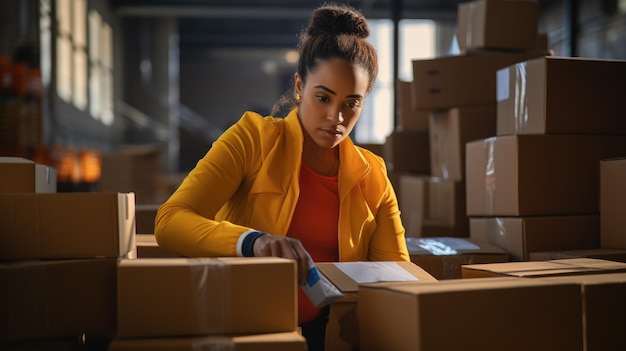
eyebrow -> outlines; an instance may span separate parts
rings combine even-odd
[[[321,85],[314,86],[314,88],[316,88],[321,89],[333,95],[337,95],[335,91],[332,90],[325,86]],[[345,96],[348,98],[362,99],[363,97],[362,95],[358,94],[353,94]]]

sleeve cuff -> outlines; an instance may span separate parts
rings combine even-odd
[[[236,252],[237,256],[242,257],[250,257],[254,256],[253,247],[254,243],[258,237],[268,234],[266,233],[253,230],[248,230],[240,235],[237,241],[236,246]]]

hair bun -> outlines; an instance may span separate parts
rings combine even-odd
[[[345,5],[336,4],[323,6],[314,11],[306,33],[311,36],[326,35],[338,35],[343,34],[354,35],[360,38],[367,38],[369,35],[369,29],[367,21],[359,11]]]

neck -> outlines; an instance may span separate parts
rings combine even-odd
[[[318,146],[317,144],[311,145],[305,141],[302,156],[302,161],[310,168],[317,173],[326,176],[337,176],[340,162],[339,157],[339,146],[329,149],[325,149]]]

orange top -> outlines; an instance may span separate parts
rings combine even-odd
[[[293,216],[287,235],[291,237],[299,239],[312,258],[314,262],[338,262],[338,231],[339,211],[338,176],[329,177],[318,174],[313,171],[303,163],[300,172],[300,192]],[[298,292],[298,315],[299,323],[303,323],[313,319],[319,314],[319,309],[312,304],[300,286]]]

